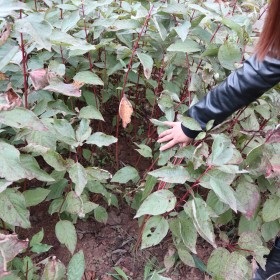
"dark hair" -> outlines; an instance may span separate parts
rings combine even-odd
[[[280,59],[280,0],[271,0],[269,6],[268,11],[264,25],[263,30],[261,34],[255,50],[256,50],[257,55],[258,59],[263,60],[266,55],[272,56],[272,57]]]

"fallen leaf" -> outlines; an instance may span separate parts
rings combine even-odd
[[[0,111],[6,111],[14,109],[17,105],[18,107],[21,105],[22,101],[21,97],[16,94],[12,88],[9,88],[5,93],[1,94],[0,95]]]
[[[0,46],[4,45],[7,40],[8,39],[11,32],[12,27],[8,22],[3,28],[3,29],[0,34]]]
[[[132,105],[126,96],[125,94],[121,100],[119,107],[119,113],[120,117],[122,120],[122,124],[125,129],[127,126],[131,121],[131,116],[133,112],[133,108]]]

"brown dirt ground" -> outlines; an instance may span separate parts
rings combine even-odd
[[[128,206],[123,205],[119,210],[115,208],[109,209],[109,218],[106,225],[98,223],[91,218],[86,221],[79,220],[76,225],[78,240],[76,251],[83,250],[86,262],[86,272],[83,280],[113,280],[113,278],[107,274],[114,272],[113,267],[117,266],[123,269],[124,272],[134,280],[143,280],[144,270],[146,264],[154,258],[157,258],[153,269],[159,269],[164,268],[163,259],[171,243],[171,239],[167,237],[160,245],[150,249],[133,251],[137,240],[139,228],[137,221],[133,219],[134,213],[131,212]],[[64,247],[60,245],[55,235],[54,229],[58,219],[56,214],[51,216],[47,213],[48,205],[49,204],[45,203],[32,209],[31,216],[32,228],[27,230],[19,229],[19,238],[30,238],[44,227],[45,236],[43,242],[54,247],[50,251],[39,256],[34,256],[33,262],[37,263],[49,256],[55,256],[67,266],[72,254]],[[169,277],[173,280],[205,280],[210,278],[196,268],[191,268],[181,264],[179,264],[176,268],[163,275]],[[200,240],[198,242],[198,256],[202,261],[206,262],[212,250],[211,246]]]

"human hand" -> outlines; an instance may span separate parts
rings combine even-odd
[[[166,121],[165,124],[171,127],[171,128],[161,133],[157,142],[160,143],[166,142],[168,141],[169,142],[160,148],[160,151],[163,151],[171,148],[175,145],[180,143],[181,144],[184,146],[188,144],[192,141],[192,139],[185,135],[181,127],[181,122],[170,122]]]

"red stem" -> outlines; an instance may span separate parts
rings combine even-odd
[[[202,177],[207,174],[210,169],[211,171],[212,166],[208,166],[207,168],[199,177],[186,192],[182,198],[177,203],[175,207],[176,208],[183,202],[194,188],[198,186]],[[167,213],[167,214],[168,215],[170,212]]]
[[[222,24],[220,23],[217,27],[217,28],[213,34],[210,40],[210,43],[212,43],[212,42],[220,28],[221,28]],[[196,73],[197,73],[200,67],[203,60],[201,59],[198,64],[196,71]]]
[[[20,33],[21,48],[22,58],[23,71],[24,79],[24,94],[25,108],[28,109],[28,87],[27,70],[26,64],[27,62],[27,55],[26,55],[24,42],[23,35],[24,34]],[[20,19],[22,19],[22,10],[20,10]]]
[[[127,84],[128,76],[129,73],[132,67],[133,59],[139,44],[139,42],[145,29],[148,25],[154,5],[152,5],[147,16],[145,21],[139,34],[138,33],[138,37],[134,44],[133,49],[130,60],[128,64],[127,70],[126,74],[124,78],[122,90],[120,100],[124,97],[126,84]],[[118,153],[118,141],[116,144],[115,156],[116,158],[116,166],[117,170],[119,168]],[[119,126],[120,118],[119,114],[117,114],[116,133],[116,138],[118,138],[119,134]]]
[[[240,152],[242,153],[244,150],[254,138],[256,136],[254,135],[253,135],[244,146]],[[260,127],[259,131],[261,131],[265,126],[269,120],[264,120],[264,121]]]
[[[157,82],[157,86],[155,90],[154,100],[153,104],[152,111],[150,118],[151,119],[152,119],[154,115],[154,111],[156,102],[156,98],[158,95],[161,83],[162,77],[164,70],[164,61],[165,55],[163,55],[161,67],[159,73]],[[150,139],[151,137],[151,123],[149,123],[148,130],[147,138],[146,141]]]

